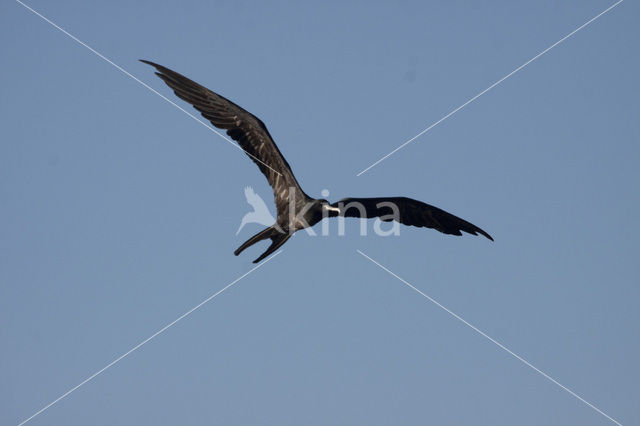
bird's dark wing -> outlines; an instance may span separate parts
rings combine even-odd
[[[280,152],[262,121],[236,104],[176,72],[165,67],[146,60],[141,61],[156,68],[156,74],[171,88],[178,97],[191,104],[207,119],[216,127],[227,130],[227,134],[243,149],[258,166],[267,179],[274,192],[275,201],[279,216],[287,213],[289,204],[288,199],[290,187],[295,191],[295,200],[303,200],[306,196],[300,187],[289,165]]]
[[[404,197],[389,197],[387,198],[346,198],[330,206],[340,208],[339,216],[367,218],[379,217],[384,221],[396,220],[402,224],[411,226],[432,228],[446,234],[456,235],[460,236],[462,231],[475,235],[481,234],[493,241],[490,235],[478,227],[462,219],[436,207],[417,200]]]

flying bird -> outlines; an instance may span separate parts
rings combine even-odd
[[[379,218],[384,221],[394,220],[405,225],[432,228],[445,234],[461,236],[463,231],[473,235],[480,234],[493,241],[490,235],[478,227],[462,219],[436,207],[411,198],[401,197],[371,198],[346,198],[332,204],[326,200],[309,197],[302,189],[287,162],[276,145],[265,125],[261,120],[229,100],[178,73],[158,64],[145,60],[140,61],[150,65],[157,70],[156,74],[171,88],[178,97],[189,103],[216,127],[226,130],[228,135],[234,140],[257,165],[268,181],[273,190],[277,213],[275,223],[244,242],[234,253],[237,257],[245,249],[262,240],[270,239],[271,243],[267,250],[253,262],[259,262],[282,246],[296,231],[315,225],[326,217],[336,217]]]

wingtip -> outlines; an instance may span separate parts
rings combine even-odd
[[[140,62],[150,65],[156,68],[156,69],[161,66],[160,65],[150,61],[143,59],[139,59]]]
[[[488,239],[493,242],[495,240],[489,234],[480,228],[476,226],[473,227],[475,228],[474,231],[476,231],[472,233],[475,235],[479,235],[478,234],[482,235]]]

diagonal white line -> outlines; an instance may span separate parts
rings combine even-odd
[[[439,124],[501,83],[543,55],[575,34],[620,4],[624,0],[620,0],[615,3],[588,21],[530,59],[508,74],[503,77],[456,108],[437,121],[432,124],[413,137],[408,140],[387,154],[358,173],[356,176],[359,176],[366,172],[427,132]]]
[[[283,250],[280,250],[264,261],[251,269],[230,283],[220,290],[208,297],[200,303],[189,310],[170,323],[166,325],[149,337],[145,339],[135,346],[78,384],[51,402],[29,417],[17,425],[22,426],[70,394],[102,373],[106,370],[120,361],[147,343],[151,340],[165,331],[226,290],[280,254]]]
[[[378,262],[362,252],[360,249],[355,250],[361,255],[415,291],[451,315],[455,318],[481,335],[532,369],[593,409],[611,421],[616,424],[622,426],[622,424],[614,419],[592,404],[584,399],[573,391],[560,383],[549,375],[539,369],[522,357],[512,351],[502,344],[479,329],[458,315],[399,276]]]
[[[256,157],[245,150],[237,144],[227,138],[222,134],[197,117],[163,95],[105,56],[62,28],[26,4],[19,0],[15,1],[48,23],[105,61],[155,94],[181,111],[208,129],[216,134],[235,147],[239,149],[252,158],[282,177],[281,173],[280,173]]]

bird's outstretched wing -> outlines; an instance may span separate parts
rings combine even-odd
[[[245,187],[244,193],[248,203],[251,204],[253,203],[250,201],[251,200],[255,198],[257,194],[255,192],[251,186],[246,186],[248,187]]]
[[[259,119],[236,104],[178,73],[158,64],[144,60],[140,61],[156,68],[156,74],[171,88],[178,97],[191,104],[207,119],[216,127],[227,130],[227,134],[243,149],[258,166],[267,179],[274,192],[274,196],[279,215],[288,211],[288,200],[290,187],[295,192],[295,200],[301,200],[306,198],[289,165],[277,147],[263,122]]]
[[[431,228],[447,234],[460,236],[462,231],[475,235],[481,234],[493,241],[490,235],[478,227],[462,219],[436,207],[411,198],[401,197],[389,197],[387,198],[346,198],[330,205],[340,209],[340,213],[334,214],[337,216],[367,218],[379,217],[384,221],[395,220],[405,225]]]

